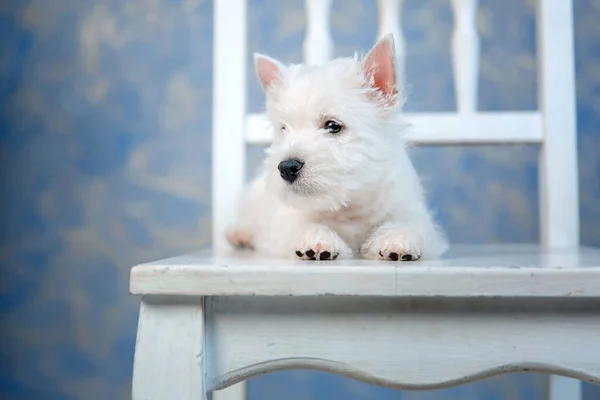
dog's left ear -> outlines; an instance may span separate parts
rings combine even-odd
[[[255,69],[261,84],[264,90],[267,91],[281,83],[282,77],[285,67],[281,63],[274,59],[259,53],[254,53],[254,59]]]
[[[394,41],[392,34],[387,34],[375,44],[362,61],[362,67],[364,73],[372,87],[382,93],[386,106],[395,106],[398,101],[398,91],[396,83],[396,65]]]

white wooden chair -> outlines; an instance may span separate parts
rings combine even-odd
[[[600,384],[600,250],[579,247],[577,163],[574,100],[572,3],[567,0],[538,0],[539,111],[482,113],[476,110],[478,42],[475,26],[476,0],[452,0],[456,21],[452,48],[457,91],[458,112],[407,115],[415,126],[415,140],[423,144],[458,143],[541,143],[540,194],[542,244],[533,245],[455,246],[441,261],[401,264],[368,261],[302,262],[263,260],[251,255],[227,253],[223,232],[233,218],[235,198],[244,181],[245,143],[268,143],[270,134],[262,115],[246,115],[246,0],[220,0],[214,3],[213,223],[215,248],[209,252],[182,256],[136,266],[131,270],[130,293],[142,296],[134,364],[133,400],[195,400],[215,398],[222,400],[241,400],[245,398],[243,380],[256,374],[288,368],[314,368],[346,375],[369,383],[407,389],[440,388],[510,371],[538,371],[551,373],[551,400],[575,400],[581,397],[580,382],[574,378]],[[304,52],[307,63],[322,63],[333,54],[328,21],[331,0],[307,0],[308,26]],[[400,61],[404,59],[402,35],[399,24],[400,0],[381,0],[379,34],[394,32]]]

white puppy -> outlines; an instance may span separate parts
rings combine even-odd
[[[235,247],[249,247],[269,256],[315,260],[347,258],[359,255],[371,259],[401,261],[436,258],[448,248],[444,235],[434,223],[426,206],[421,184],[407,152],[402,134],[404,130],[398,111],[401,102],[396,84],[393,36],[388,35],[377,43],[364,58],[339,58],[320,66],[293,65],[285,66],[266,56],[254,54],[256,71],[266,93],[268,114],[274,130],[274,140],[267,153],[262,174],[252,183],[242,197],[237,223],[227,234],[229,242]]]

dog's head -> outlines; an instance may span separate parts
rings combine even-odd
[[[320,66],[295,65],[285,66],[273,59],[259,54],[255,55],[255,65],[258,76],[267,96],[267,111],[274,130],[274,140],[267,152],[266,166],[268,187],[278,193],[286,204],[298,208],[320,211],[339,209],[349,204],[352,194],[376,182],[389,166],[390,153],[389,118],[400,102],[396,84],[394,45],[392,36],[388,35],[379,41],[363,59],[353,58],[339,58]]]

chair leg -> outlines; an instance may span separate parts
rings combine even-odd
[[[582,400],[582,386],[580,381],[575,379],[554,375],[550,375],[550,381],[549,400]]]
[[[204,338],[203,298],[171,299],[143,297],[140,309],[133,373],[133,400],[212,400],[212,395],[207,391],[205,352],[203,348]]]

